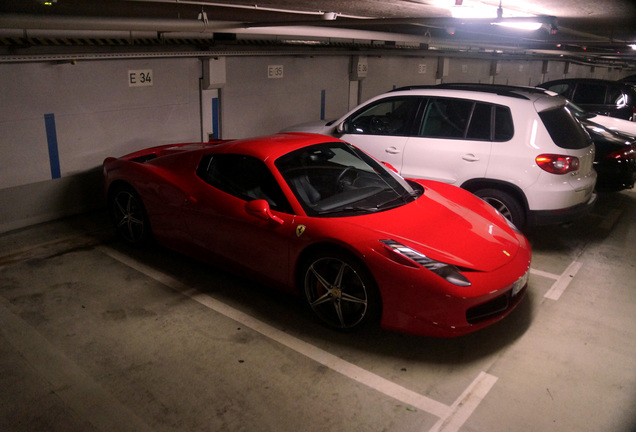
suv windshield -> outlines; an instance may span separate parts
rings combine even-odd
[[[539,112],[540,117],[555,144],[560,147],[566,149],[583,149],[591,144],[591,138],[584,128],[567,107],[563,106],[557,108]]]
[[[312,216],[329,215],[344,216],[376,212],[403,205],[415,199],[422,193],[423,189],[416,190],[402,178],[353,146],[339,142],[314,145],[292,152],[276,160],[276,166],[307,214]]]

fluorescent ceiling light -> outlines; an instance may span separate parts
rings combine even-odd
[[[449,10],[453,18],[464,19],[468,24],[470,19],[478,20],[481,19],[493,19],[492,24],[522,30],[538,30],[545,21],[532,15],[519,11],[518,8],[505,10],[506,14],[504,18],[502,6],[496,7],[478,0],[432,0],[432,5]]]
[[[479,3],[474,5],[468,4],[463,5],[459,6],[454,6],[450,7],[450,11],[453,18],[467,19],[474,18],[472,19],[485,18],[492,18],[496,16],[496,8]]]
[[[492,22],[493,26],[494,25],[521,30],[526,30],[530,31],[537,30],[543,25],[541,22],[530,21],[524,20],[524,21],[512,19],[508,19],[503,18]]]

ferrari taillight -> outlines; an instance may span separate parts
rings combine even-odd
[[[540,168],[552,174],[566,174],[573,171],[577,171],[579,168],[579,160],[577,157],[553,154],[542,154],[534,158]]]

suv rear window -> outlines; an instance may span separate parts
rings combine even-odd
[[[590,145],[591,140],[584,128],[574,117],[566,107],[561,107],[548,110],[538,113],[541,119],[555,144],[560,147],[566,149],[581,149]]]

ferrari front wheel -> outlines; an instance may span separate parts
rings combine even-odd
[[[140,197],[132,188],[123,186],[113,191],[110,197],[109,204],[110,214],[118,235],[127,243],[133,245],[141,245],[146,243],[150,237],[150,226],[146,211]]]
[[[370,273],[364,265],[355,258],[339,251],[314,254],[308,259],[304,272],[304,294],[311,309],[318,318],[329,327],[342,331],[352,331],[374,322],[378,322],[381,314],[381,301],[378,289]]]

